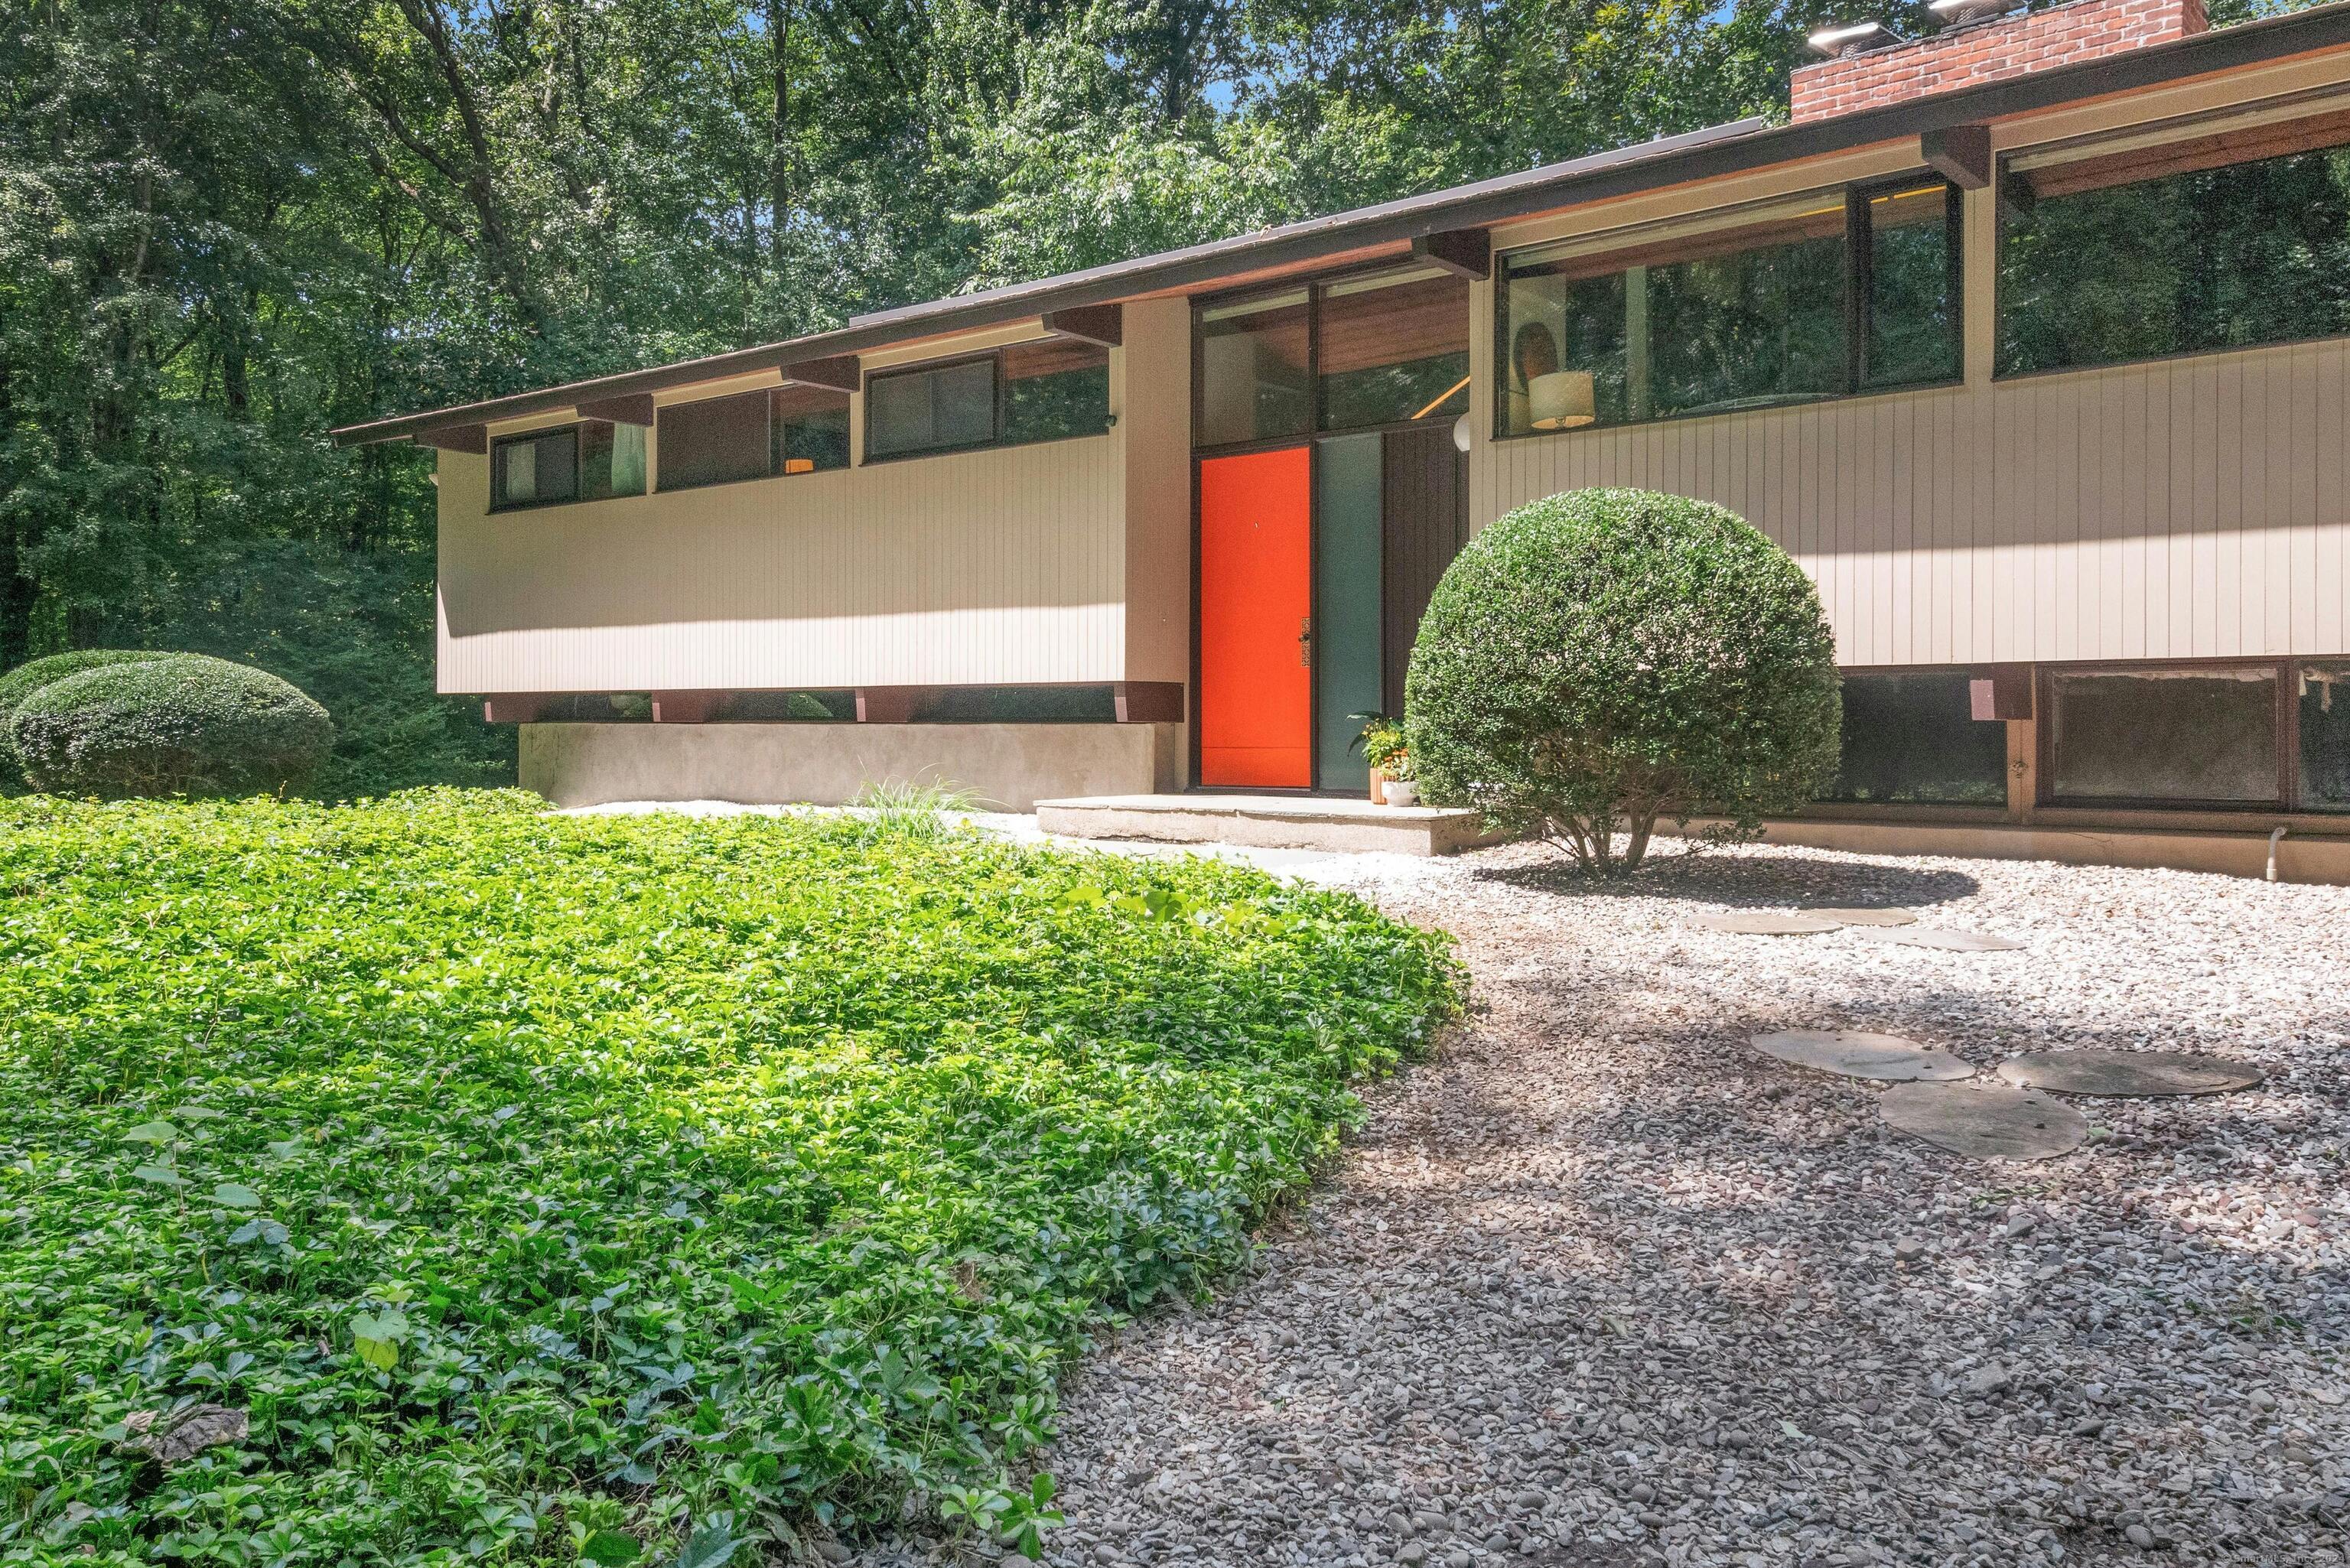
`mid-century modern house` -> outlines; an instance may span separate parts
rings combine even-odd
[[[801,339],[349,428],[344,441],[410,441],[438,450],[441,686],[520,726],[523,782],[562,804],[653,797],[840,802],[869,780],[948,779],[1021,810],[1045,797],[1233,793],[1307,802],[1364,793],[1357,713],[1398,710],[1419,614],[1451,556],[1480,525],[1525,500],[1586,485],[1641,485],[1719,501],[1766,530],[1816,579],[1846,672],[1845,767],[1829,796],[1772,836],[1857,847],[2142,861],[2350,881],[2350,4],[2210,32],[2199,0],[2081,0],[2027,14],[1950,0],[1950,24],[1913,41],[1871,26],[1821,36],[1825,57],[1795,73],[1791,124],[1743,121],[1216,243],[871,315]]]

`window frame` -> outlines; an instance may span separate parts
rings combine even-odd
[[[1991,380],[1995,383],[2022,382],[2047,377],[2087,374],[2350,340],[2350,331],[2206,348],[2176,349],[2161,354],[2077,364],[2002,370],[1998,355],[2007,296],[2002,286],[2004,244],[2010,223],[2009,182],[2038,170],[2098,160],[2100,144],[2136,141],[2144,126],[2042,147],[2023,147],[2002,153],[1993,161],[1991,188],[1997,197],[1992,205],[1991,256]],[[2147,151],[2192,142],[2224,130],[2238,116],[2222,112],[2178,127],[2175,137],[2142,144]],[[2210,166],[2214,170],[2240,168],[2290,156],[2332,151],[2350,151],[2350,139],[2321,142],[2290,151],[2241,159]],[[2147,181],[2120,181],[2109,189],[2119,189],[2165,177],[2157,174]],[[2313,109],[2309,119],[2324,118],[2323,109]],[[2049,156],[2060,149],[2077,156]],[[2013,168],[2019,161],[2030,164],[2025,170]]]
[[[1301,278],[1292,277],[1194,296],[1188,299],[1191,378],[1190,410],[1193,453],[1202,456],[1229,456],[1348,436],[1400,432],[1456,423],[1465,413],[1437,414],[1422,419],[1324,430],[1320,324],[1323,296],[1327,287],[1384,274],[1417,270],[1412,258],[1387,257]],[[1198,328],[1201,311],[1262,299],[1269,301],[1302,288],[1305,294],[1306,352],[1305,366],[1306,423],[1296,431],[1211,444],[1198,441],[1203,421],[1205,339]],[[1476,304],[1473,286],[1467,300],[1464,343],[1471,359],[1470,411],[1473,411],[1475,383],[1473,361]]]
[[[1753,409],[1678,411],[1562,430],[1508,431],[1505,379],[1510,358],[1510,321],[1506,306],[1511,258],[1556,246],[1560,241],[1546,241],[1494,253],[1492,268],[1492,355],[1486,377],[1492,395],[1491,440],[1501,441],[1590,435],[1691,420],[1742,417],[1869,398],[1956,387],[1964,385],[1966,317],[1964,200],[1961,189],[1929,168],[1903,174],[1855,182],[1813,192],[1819,200],[1839,194],[1845,209],[1842,278],[1843,289],[1844,371],[1842,390]],[[1951,305],[1949,332],[1952,369],[1950,375],[1917,380],[1870,384],[1866,368],[1870,317],[1867,291],[1873,275],[1872,226],[1867,205],[1874,197],[1937,183],[1943,187],[1948,286]],[[1609,231],[1571,237],[1605,246]],[[1773,203],[1804,200],[1799,192],[1772,200]],[[1735,223],[1721,227],[1734,233]]]
[[[493,515],[557,506],[581,504],[587,499],[581,496],[580,431],[583,421],[577,421],[567,423],[558,423],[493,438],[490,444],[490,468],[486,511]],[[553,436],[567,436],[572,447],[573,494],[560,498],[536,497],[525,501],[500,501],[499,464],[504,452],[515,445],[538,442]]]
[[[787,382],[775,386],[702,398],[686,399],[660,405],[656,410],[654,457],[649,475],[648,493],[656,495],[690,493],[785,478],[803,479],[816,473],[843,472],[857,465],[852,449],[847,462],[836,468],[813,470],[808,473],[787,473],[782,446],[784,419],[776,412],[776,394],[792,389],[795,384]],[[658,451],[659,415],[701,404],[754,396],[764,397],[766,411],[765,472],[690,484],[671,484],[663,476]],[[845,410],[854,429],[853,393],[825,388],[850,402]]]
[[[2297,656],[2079,660],[2042,663],[2034,677],[2034,804],[2037,808],[2096,812],[2137,811],[2177,813],[2274,815],[2301,813],[2296,696],[2298,667],[2304,662],[2329,663],[2325,659]],[[2056,682],[2061,677],[2170,670],[2220,672],[2243,670],[2266,670],[2272,681],[2272,763],[2276,794],[2257,801],[2188,800],[2164,797],[2061,795],[2055,792],[2054,773],[2057,760]],[[2314,815],[2340,815],[2338,811],[2321,807]]]
[[[1012,441],[1004,439],[1008,389],[1003,361],[1006,350],[1066,338],[1066,335],[1051,334],[972,352],[873,369],[863,372],[860,393],[865,400],[858,447],[859,467],[966,454],[981,451],[1014,449],[1097,438],[1112,433],[1119,421],[1117,410],[1106,406],[1102,430]],[[991,434],[983,440],[905,452],[877,453],[873,451],[872,387],[876,381],[948,369],[982,361],[991,364],[993,387]],[[1109,347],[1091,344],[1102,354],[1106,379],[1110,368]],[[1111,389],[1106,389],[1107,405]]]

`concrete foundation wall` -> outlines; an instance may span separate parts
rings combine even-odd
[[[946,783],[974,792],[996,808],[1026,812],[1039,797],[1149,793],[1178,787],[1183,731],[1176,724],[863,724],[811,722],[687,724],[525,724],[520,731],[520,783],[561,807],[633,800],[717,799],[749,804],[847,805],[868,784]]]
[[[2039,860],[2067,864],[2169,868],[2258,878],[2265,875],[2270,845],[2267,832],[2168,831],[2142,827],[1802,819],[1772,819],[1764,825],[1763,842],[1882,855]],[[2333,834],[2295,836],[2291,831],[2275,846],[2279,881],[2350,886],[2350,836]]]

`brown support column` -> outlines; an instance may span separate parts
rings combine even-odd
[[[655,723],[701,723],[710,722],[728,693],[721,691],[656,691],[650,694],[652,719]]]
[[[2005,721],[2009,756],[2007,814],[2012,820],[2027,821],[2036,806],[2038,787],[2037,766],[2038,722],[2034,718]]]
[[[490,724],[527,723],[536,722],[545,701],[544,696],[536,694],[497,694],[484,698],[484,722]]]
[[[1170,681],[1128,681],[1113,683],[1117,722],[1123,723],[1180,722],[1184,716],[1184,688],[1181,683]]]
[[[911,722],[914,709],[930,690],[924,687],[902,686],[899,687],[862,687],[856,689],[857,718],[860,723],[903,723]]]

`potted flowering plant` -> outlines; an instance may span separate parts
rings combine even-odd
[[[1355,743],[1370,765],[1369,795],[1373,804],[1402,805],[1416,804],[1416,785],[1413,782],[1401,720],[1373,711],[1348,715],[1364,722]]]

